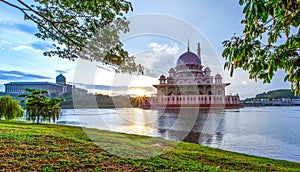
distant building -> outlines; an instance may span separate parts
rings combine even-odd
[[[270,100],[266,98],[261,98],[260,100],[262,105],[267,106],[265,105],[270,105]]]
[[[292,99],[290,98],[279,98],[277,99],[273,99],[270,101],[272,105],[277,106],[283,106],[296,105],[292,103]]]
[[[281,101],[282,101],[282,105],[286,106],[291,105],[291,98],[282,98]]]
[[[300,98],[296,99],[292,99],[291,101],[291,105],[300,105]]]
[[[288,98],[278,98],[274,99],[264,98],[259,99],[257,98],[249,98],[245,100],[244,103],[247,106],[270,106],[268,105],[275,106],[289,106],[300,105],[300,98],[292,98],[294,99]]]
[[[49,90],[49,93],[52,94],[52,93],[57,94],[61,94],[73,92],[71,91],[76,88],[75,87],[75,86],[68,84],[66,84],[66,78],[61,74],[56,77],[56,83],[48,82],[12,82],[5,84],[5,92],[6,94],[15,95],[23,94],[25,93],[24,89],[27,88],[42,90]]]
[[[244,102],[245,105],[250,106],[260,106],[264,104],[266,105],[271,103],[270,102],[264,99],[250,98],[251,99],[246,99]]]

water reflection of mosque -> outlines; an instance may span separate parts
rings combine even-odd
[[[222,132],[218,132],[218,130],[223,130],[225,121],[223,116],[224,112],[223,110],[213,109],[181,108],[183,109],[166,109],[160,111],[161,115],[158,120],[158,131],[162,137],[169,139],[201,144],[220,143],[222,142],[223,136]]]

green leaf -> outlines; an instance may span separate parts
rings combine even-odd
[[[224,49],[222,55],[226,60],[224,67],[230,70],[231,77],[234,69],[241,68],[244,70],[249,70],[249,78],[254,79],[258,78],[263,80],[264,83],[271,82],[275,72],[279,69],[283,69],[287,74],[284,80],[291,82],[291,88],[295,90],[299,95],[300,91],[299,87],[300,71],[300,59],[299,55],[300,43],[300,33],[297,31],[300,23],[300,3],[293,1],[268,1],[244,0],[239,0],[240,5],[245,5],[243,12],[245,15],[241,22],[244,26],[243,35],[239,37],[235,36],[231,39],[223,42]],[[286,39],[282,38],[282,34],[285,34]]]

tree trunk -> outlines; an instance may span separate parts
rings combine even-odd
[[[39,124],[40,116],[39,114],[37,117],[37,126]]]

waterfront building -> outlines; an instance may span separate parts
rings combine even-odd
[[[291,105],[300,105],[300,96],[299,98],[291,99]]]
[[[56,83],[48,82],[12,82],[5,84],[5,93],[8,94],[13,95],[17,95],[24,94],[25,92],[24,88],[28,88],[42,90],[49,90],[49,93],[52,94],[61,94],[73,92],[71,91],[76,87],[72,85],[66,83],[66,78],[61,74],[56,77]]]
[[[260,101],[263,106],[271,105],[270,104],[270,100],[267,98],[261,98]]]
[[[175,67],[169,70],[169,76],[160,75],[159,80],[159,84],[153,85],[157,90],[156,96],[152,96],[141,105],[147,107],[171,107],[169,108],[178,107],[201,107],[205,108],[210,107],[223,107],[227,108],[234,107],[241,107],[238,95],[225,95],[225,87],[231,84],[229,83],[223,83],[223,77],[219,74],[213,75],[211,74],[212,70],[208,67],[203,66],[201,59],[201,54],[200,43],[198,43],[197,55],[189,50],[189,45],[188,47],[188,51],[181,55],[178,59]]]
[[[255,98],[249,98],[244,101],[244,105],[247,106],[293,106],[300,105],[300,98],[295,97],[295,98],[262,98],[261,99]]]

